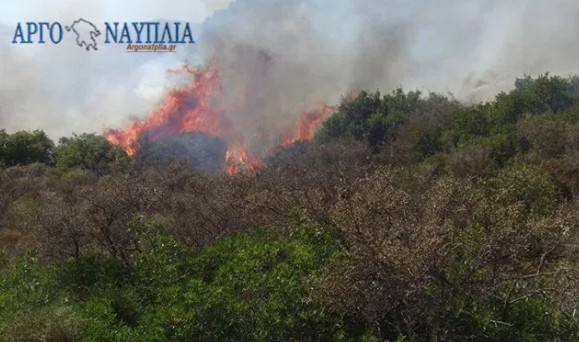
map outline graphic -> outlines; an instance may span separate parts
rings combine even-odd
[[[85,47],[86,51],[90,51],[91,46],[95,51],[98,50],[97,43],[96,39],[101,33],[95,25],[89,21],[82,18],[77,19],[70,26],[66,26],[65,28],[67,32],[72,31],[76,36],[76,42],[79,47]],[[82,25],[86,28],[89,28],[88,37],[85,35],[80,33],[77,25]]]

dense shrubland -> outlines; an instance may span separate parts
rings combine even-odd
[[[6,340],[117,340],[121,341],[206,340],[487,340],[579,340],[579,322],[575,312],[579,303],[579,116],[579,79],[544,76],[516,80],[514,91],[499,94],[492,102],[468,105],[441,95],[398,90],[386,95],[362,91],[357,97],[344,99],[337,112],[325,122],[313,141],[277,149],[266,161],[267,167],[250,174],[228,176],[213,172],[222,161],[213,156],[225,146],[210,137],[189,135],[146,147],[133,159],[98,135],[87,134],[61,139],[56,145],[42,132],[0,133],[0,337]]]

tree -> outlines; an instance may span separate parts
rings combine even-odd
[[[339,106],[339,111],[327,120],[327,121],[322,127],[319,133],[319,139],[323,141],[327,141],[338,138],[353,138],[357,140],[363,140],[369,135],[369,121],[372,117],[380,116],[385,117],[387,113],[387,109],[381,101],[379,92],[373,93],[362,91],[358,96],[352,99],[346,97]]]
[[[126,154],[122,149],[109,143],[106,139],[93,133],[89,134],[85,134],[79,135],[74,134],[72,138],[61,138],[55,152],[56,158],[56,166],[62,170],[76,167],[90,170],[101,171],[111,163],[121,158],[125,158]]]
[[[52,155],[54,144],[48,137],[45,132],[38,130],[32,132],[22,131],[16,132],[12,134],[8,134],[4,130],[0,130],[0,166],[9,166],[22,165],[34,163],[52,164],[53,160]]]

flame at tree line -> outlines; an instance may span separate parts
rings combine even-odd
[[[223,94],[219,70],[215,67],[195,68],[185,66],[170,72],[191,76],[191,83],[172,90],[167,94],[158,108],[149,113],[145,120],[133,122],[125,130],[108,130],[105,134],[106,139],[113,144],[121,146],[130,156],[134,156],[139,150],[141,142],[145,139],[150,142],[184,133],[200,132],[218,137],[228,144],[228,149],[225,155],[225,161],[224,170],[231,174],[244,170],[251,170],[263,166],[263,162],[259,156],[248,152],[244,146],[244,138],[228,118],[223,111],[211,108],[210,102],[213,95]],[[326,118],[337,109],[323,103],[319,108],[303,112],[293,126],[289,128],[283,138],[283,145],[288,146],[300,141],[311,140],[316,131]]]
[[[324,104],[315,110],[303,113],[299,118],[294,128],[289,130],[286,135],[284,141],[284,146],[288,146],[297,142],[302,141],[311,140],[313,137],[317,129],[323,122],[329,116],[336,111],[336,107]]]

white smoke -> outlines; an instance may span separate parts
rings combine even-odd
[[[200,22],[215,10],[227,5],[222,0],[130,1],[98,0],[82,1],[64,0],[50,1],[33,0],[25,2],[0,2],[0,93],[0,128],[8,131],[42,129],[55,139],[76,132],[101,132],[108,127],[119,127],[125,125],[131,120],[142,116],[158,104],[170,83],[166,69],[180,67],[185,59],[191,58],[184,49],[175,54],[128,54],[121,47],[103,46],[104,33],[97,39],[99,50],[88,52],[77,46],[71,33],[64,32],[65,36],[60,45],[44,44],[12,45],[17,22],[38,21],[60,22],[64,26],[82,17],[102,27],[104,21],[147,21],[161,19]],[[196,39],[199,31],[197,26],[193,33]]]
[[[579,71],[579,30],[574,29],[579,15],[579,2],[567,0],[544,1],[540,0],[410,0],[345,0],[339,1],[317,0],[237,0],[227,9],[216,13],[205,22],[200,42],[206,60],[217,60],[223,72],[224,95],[219,98],[219,103],[244,132],[246,137],[261,136],[262,126],[268,132],[282,132],[298,113],[321,102],[335,103],[352,89],[367,89],[388,92],[400,86],[408,90],[417,89],[444,93],[451,92],[459,99],[466,101],[489,99],[499,91],[511,88],[516,77],[547,72]],[[240,110],[239,103],[245,103]]]
[[[516,77],[543,73],[568,74],[579,72],[579,20],[579,2],[572,0],[364,0],[248,0],[186,1],[166,2],[147,0],[134,7],[110,0],[85,4],[63,0],[38,7],[0,4],[1,39],[0,61],[0,129],[45,129],[53,138],[73,132],[100,131],[106,127],[121,128],[131,119],[143,117],[158,104],[164,91],[171,85],[165,74],[165,69],[179,66],[186,60],[197,63],[216,59],[222,70],[224,93],[215,103],[226,111],[246,136],[262,135],[265,131],[276,135],[287,127],[301,110],[310,108],[321,102],[335,103],[353,88],[388,92],[397,87],[454,94],[459,100],[472,101],[491,98],[497,91],[510,89]],[[61,46],[13,46],[10,42],[15,20],[56,20],[64,22],[82,17],[102,21],[162,18],[189,21],[209,15],[221,8],[205,21],[196,45],[171,55],[128,54],[108,47],[88,54],[70,42],[63,42]],[[9,13],[12,21],[5,19],[1,13]],[[21,17],[30,12],[30,18]]]

